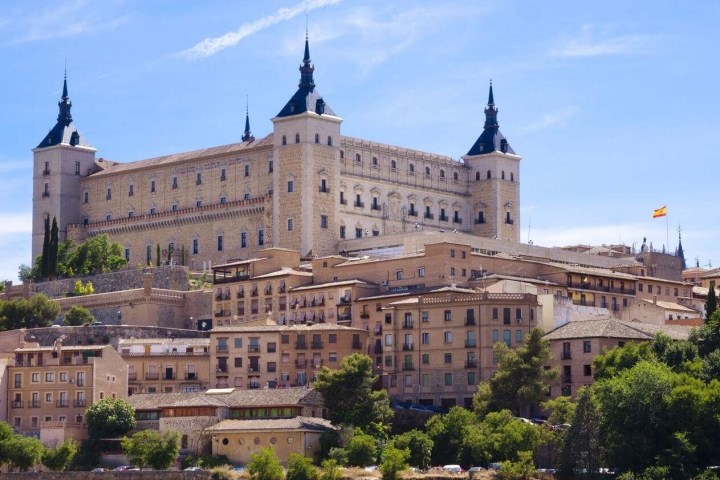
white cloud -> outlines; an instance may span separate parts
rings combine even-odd
[[[218,37],[206,38],[192,47],[176,54],[178,56],[193,60],[209,57],[227,48],[235,46],[243,39],[278,23],[289,20],[302,13],[307,12],[330,5],[334,5],[340,2],[340,0],[309,0],[295,5],[289,8],[284,8],[280,9],[274,14],[263,17],[254,21],[242,24],[238,30],[224,34]]]
[[[22,213],[0,213],[0,235],[21,233],[31,235],[32,215],[29,211]]]
[[[573,117],[577,114],[578,110],[575,106],[570,106],[557,111],[548,113],[538,120],[530,124],[521,127],[521,130],[526,131],[537,131],[561,124],[562,124],[567,120]]]
[[[635,34],[612,36],[604,32],[597,32],[598,28],[586,24],[574,38],[569,38],[551,52],[554,56],[567,57],[589,57],[610,55],[647,53],[651,51],[652,45],[658,37],[644,34]]]
[[[623,223],[598,226],[558,226],[542,228],[531,227],[529,235],[534,244],[549,247],[558,247],[581,244],[597,246],[605,244],[618,244],[622,243],[639,249],[645,236],[649,243],[653,243],[654,248],[659,249],[666,243],[667,237],[664,222],[655,223]],[[527,230],[522,234],[522,241],[527,242]],[[672,246],[676,239],[671,236],[670,241]]]

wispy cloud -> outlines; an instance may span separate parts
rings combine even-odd
[[[585,25],[576,36],[566,39],[556,48],[551,51],[554,56],[565,57],[588,57],[627,54],[649,53],[657,39],[657,36],[643,34],[611,35],[605,32],[599,32],[597,28],[591,25]]]
[[[531,132],[543,130],[554,126],[563,124],[569,119],[575,116],[578,111],[577,107],[571,106],[559,110],[545,114],[543,117],[532,123],[521,127],[521,130]]]
[[[310,0],[300,3],[288,8],[279,9],[275,14],[269,15],[247,23],[242,24],[238,30],[227,33],[218,37],[206,38],[192,47],[176,54],[178,56],[193,60],[209,57],[223,50],[234,46],[244,39],[260,31],[279,23],[290,20],[300,14],[331,5],[337,4],[341,0]]]
[[[113,30],[128,22],[130,15],[115,16],[115,12],[109,10],[103,7],[103,4],[91,2],[87,0],[71,0],[63,2],[57,2],[52,9],[47,9],[35,15],[29,15],[25,12],[21,12],[12,22],[19,33],[10,43],[17,44],[47,40],[58,38],[67,38],[81,35],[94,34]]]
[[[580,244],[591,245],[614,244],[623,243],[631,246],[635,244],[639,249],[643,237],[647,237],[648,242],[653,242],[655,248],[661,248],[666,241],[666,232],[664,226],[645,223],[621,223],[601,226],[558,226],[543,228],[531,227],[529,235],[534,244],[550,247],[555,246],[559,247]],[[523,242],[527,241],[526,231],[521,238]]]
[[[0,213],[0,236],[9,234],[26,233],[31,233],[32,215],[30,212],[25,212],[21,213]]]

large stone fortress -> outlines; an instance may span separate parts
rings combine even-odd
[[[272,246],[297,250],[304,256],[336,254],[339,240],[372,236],[381,236],[419,230],[451,230],[514,242],[519,242],[519,159],[499,130],[491,84],[482,133],[462,160],[341,135],[341,120],[316,90],[307,38],[297,91],[273,120],[273,132],[260,140],[252,137],[248,116],[242,142],[121,164],[96,157],[96,150],[79,133],[73,122],[66,79],[56,124],[34,150],[32,258],[42,253],[44,218],[57,218],[61,240],[68,238],[78,241],[104,232],[123,245],[130,265],[156,263],[158,245],[162,262],[186,263],[192,270],[241,258],[251,258],[258,250]]]

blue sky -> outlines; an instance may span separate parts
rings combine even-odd
[[[667,204],[671,249],[676,247],[678,224],[683,227],[683,245],[690,263],[719,265],[720,219],[717,212],[719,97],[720,2],[628,1],[583,2],[461,1],[267,0],[263,1],[119,0],[2,0],[0,7],[0,98],[4,113],[0,122],[0,243],[6,252],[0,259],[0,278],[16,279],[18,265],[30,262],[32,149],[55,123],[65,60],[75,123],[101,157],[122,162],[240,141],[248,96],[253,134],[258,138],[271,132],[271,119],[296,90],[308,11],[310,44],[317,88],[334,111],[344,118],[343,134],[461,158],[481,132],[489,78],[493,80],[501,130],[522,157],[521,200],[522,241],[543,245],[621,243],[640,245],[644,236],[657,248],[666,243],[666,220],[652,220],[652,210]]]

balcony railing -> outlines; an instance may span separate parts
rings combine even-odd
[[[296,360],[295,363],[296,368],[306,368],[307,364],[307,360]]]
[[[414,367],[412,363],[407,363],[403,364],[403,370],[406,371],[410,371],[414,370]]]
[[[570,375],[564,374],[566,375],[562,375],[562,383],[572,383],[572,376]]]
[[[330,188],[326,186],[321,186],[323,185],[319,186],[319,193],[330,193]]]
[[[260,373],[260,369],[259,365],[250,365],[247,370],[249,374],[250,373]]]
[[[132,373],[128,373],[128,380],[131,381],[135,381],[137,378],[137,373],[133,372]]]
[[[413,344],[409,344],[405,343],[404,345],[403,343],[402,349],[405,351],[410,351],[414,350],[414,346]]]
[[[159,374],[157,373],[149,373],[149,372],[145,374],[145,379],[148,380],[158,380],[159,378]]]
[[[228,351],[228,345],[226,344],[218,344],[216,348],[216,351],[219,353],[227,353]]]
[[[477,368],[478,364],[477,360],[467,360],[465,363],[465,368]]]
[[[405,320],[404,322],[403,320],[402,328],[405,329],[412,329],[413,327],[413,321],[411,321]]]
[[[59,408],[68,408],[69,404],[69,401],[66,399],[62,400],[58,400],[55,405]]]
[[[425,213],[424,216],[425,219],[434,219],[434,214],[430,213]]]
[[[475,326],[476,324],[476,322],[474,318],[467,318],[465,321],[465,325],[468,326]]]
[[[360,318],[363,319],[368,319],[370,316],[369,312],[363,311],[362,313],[361,311]]]
[[[483,224],[486,223],[484,219],[484,218],[482,219],[475,219],[474,223],[477,225],[479,224]]]
[[[445,221],[446,223],[449,219],[450,218],[446,215],[440,215],[439,220],[441,221]]]
[[[33,400],[29,402],[28,407],[29,408],[40,408],[40,401],[38,400]]]
[[[247,353],[260,353],[261,349],[260,345],[248,345],[247,351],[249,352]]]
[[[324,343],[321,341],[312,341],[311,346],[312,349],[320,349],[324,348]]]
[[[418,215],[418,211],[414,210],[410,210],[408,213],[408,217],[409,216],[417,217]]]
[[[477,342],[474,340],[466,340],[465,343],[465,348],[474,348],[477,346]]]
[[[188,380],[196,380],[197,378],[197,373],[195,372],[186,372],[185,375],[185,379]]]
[[[216,369],[216,372],[219,374],[227,374],[228,372],[228,366],[226,365],[218,365]]]
[[[295,348],[298,349],[307,349],[307,343],[303,341],[298,341],[297,343],[296,341]]]
[[[357,201],[353,203],[355,207],[364,208],[364,202],[358,201]]]
[[[73,403],[74,407],[85,407],[86,405],[86,403],[84,399],[75,399]]]
[[[568,360],[572,358],[571,351],[563,351],[561,356],[562,360]]]
[[[452,223],[458,224],[462,224],[462,219],[460,218],[453,218]]]
[[[16,401],[12,401],[12,408],[23,408],[24,404],[24,402],[15,400]]]
[[[351,346],[352,349],[362,349],[362,346],[360,342],[358,341],[354,341]]]

